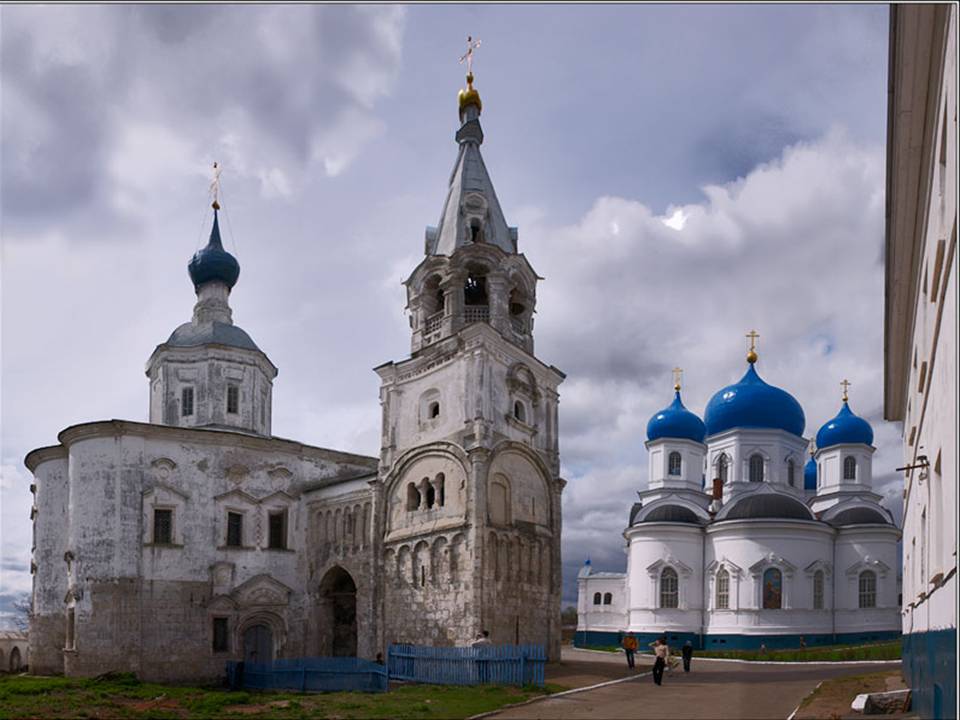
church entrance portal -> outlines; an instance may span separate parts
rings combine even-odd
[[[344,656],[356,656],[357,652],[356,586],[350,574],[341,567],[334,567],[326,573],[320,585],[320,599],[321,655]]]
[[[252,663],[269,663],[273,661],[273,641],[271,628],[263,624],[258,624],[245,629],[243,637],[244,661]]]

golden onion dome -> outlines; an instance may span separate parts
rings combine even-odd
[[[461,114],[466,107],[472,104],[477,106],[478,110],[482,110],[482,103],[478,92],[473,86],[473,80],[474,78],[472,73],[468,73],[466,77],[467,83],[467,88],[459,90],[458,97],[458,103]]]

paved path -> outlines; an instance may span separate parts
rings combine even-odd
[[[766,720],[786,718],[809,692],[822,680],[843,675],[873,672],[898,665],[899,661],[881,664],[814,664],[762,665],[744,662],[714,661],[695,657],[689,675],[677,670],[665,673],[662,687],[655,686],[650,675],[596,689],[549,699],[506,710],[494,716],[500,718],[556,718],[597,720],[601,718],[703,719],[734,718]],[[580,660],[584,652],[564,653],[564,660]],[[614,656],[606,661],[623,662],[622,656]]]

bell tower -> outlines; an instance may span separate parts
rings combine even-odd
[[[480,151],[484,137],[480,123],[481,103],[471,70],[459,95],[458,152],[438,225],[426,229],[423,258],[405,282],[411,331],[411,357],[375,368],[381,379],[382,433],[380,464],[383,522],[384,627],[387,641],[465,645],[486,629],[494,643],[542,643],[552,658],[559,657],[561,491],[565,483],[559,476],[557,389],[565,375],[534,356],[533,323],[538,276],[518,247],[518,229],[508,226]],[[469,45],[467,59],[478,43]]]

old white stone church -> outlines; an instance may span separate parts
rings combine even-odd
[[[57,444],[32,451],[24,461],[33,475],[33,610],[30,629],[33,672],[87,675],[116,669],[159,680],[195,680],[223,675],[225,660],[330,655],[374,657],[393,641],[445,645],[468,644],[479,630],[488,629],[494,642],[544,643],[552,657],[559,657],[561,490],[557,435],[557,389],[564,375],[534,356],[533,321],[538,276],[518,247],[517,229],[507,225],[482,157],[481,101],[470,76],[459,100],[458,154],[438,226],[426,229],[424,257],[405,282],[412,338],[409,358],[379,365],[382,436],[379,457],[350,454],[271,435],[272,390],[278,369],[247,332],[234,323],[229,301],[241,267],[221,243],[215,201],[209,243],[192,257],[187,268],[198,299],[192,317],[155,348],[147,363],[149,423],[111,419],[75,425],[60,431]]]

